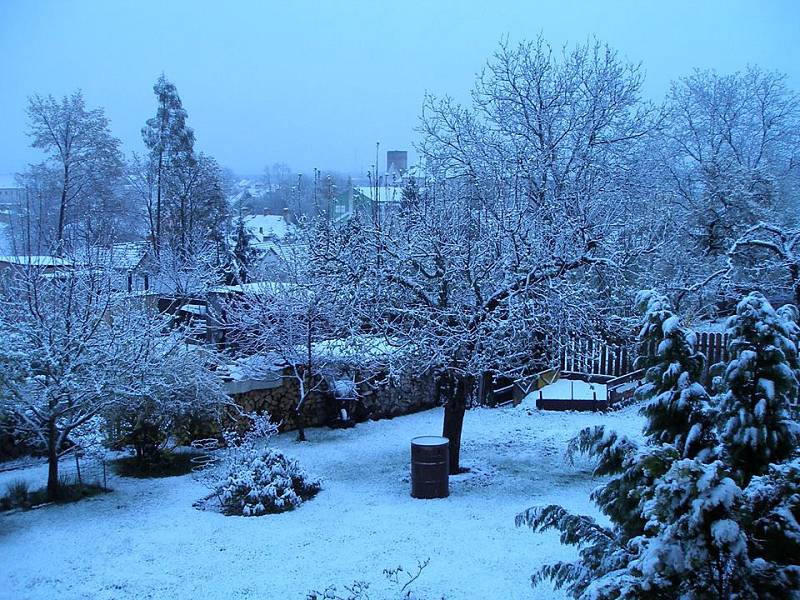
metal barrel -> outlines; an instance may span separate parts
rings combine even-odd
[[[449,441],[446,437],[432,436],[422,436],[411,439],[411,478],[412,488],[411,493],[412,497],[422,499],[443,498],[449,496]]]

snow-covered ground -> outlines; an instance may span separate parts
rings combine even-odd
[[[566,399],[601,400],[605,400],[607,396],[607,388],[605,384],[595,383],[590,383],[578,380],[559,379],[553,383],[545,386],[540,390],[532,393],[532,399],[538,397],[540,392],[543,399],[555,399],[562,400]]]
[[[586,425],[603,424],[636,435],[642,423],[634,408],[611,414],[539,412],[527,400],[515,408],[470,410],[466,415],[462,461],[474,471],[451,478],[449,499],[416,501],[409,496],[409,441],[413,436],[440,433],[441,408],[385,421],[364,423],[351,430],[309,429],[309,443],[298,444],[291,433],[274,438],[274,445],[297,458],[310,473],[324,477],[323,492],[294,512],[253,518],[229,517],[192,508],[192,503],[208,492],[190,476],[150,480],[112,478],[113,493],[71,505],[55,506],[0,516],[0,598],[27,599],[263,599],[303,599],[308,591],[335,584],[340,588],[356,579],[371,581],[370,598],[391,598],[382,569],[397,566],[414,567],[417,560],[431,560],[413,589],[427,598],[470,599],[485,598],[524,599],[564,598],[547,586],[531,590],[528,575],[542,563],[573,557],[574,549],[561,547],[555,534],[542,535],[514,527],[514,515],[533,504],[559,503],[574,511],[597,515],[587,495],[599,482],[590,477],[590,462],[565,463],[564,452],[569,439]],[[44,469],[38,467],[24,471],[32,478],[44,477]],[[0,472],[0,486],[21,474]]]

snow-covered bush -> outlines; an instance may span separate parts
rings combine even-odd
[[[296,461],[273,449],[262,449],[251,448],[244,452],[238,453],[228,466],[229,472],[217,491],[224,513],[231,515],[258,516],[263,514],[284,512],[295,508],[318,493],[321,488],[320,482],[309,477],[300,467]]]
[[[249,422],[247,428],[223,432],[224,447],[201,462],[196,472],[201,481],[213,491],[211,498],[216,498],[223,513],[230,515],[256,516],[292,510],[318,493],[321,488],[320,481],[307,475],[296,461],[265,445],[269,438],[277,432],[277,427],[267,415],[245,414],[242,418]],[[200,446],[206,453],[211,449],[204,442],[212,442],[215,448],[218,440],[202,440]]]
[[[769,467],[767,474],[753,478],[744,490],[744,508],[748,521],[750,553],[752,559],[752,577],[755,587],[761,591],[762,597],[780,598],[784,590],[795,590],[795,594],[800,594],[800,566],[797,561],[800,556],[800,459],[796,458],[791,461]]]
[[[644,407],[646,442],[643,446],[598,426],[582,431],[568,450],[595,455],[598,461],[594,474],[612,477],[591,495],[612,524],[605,527],[589,517],[573,515],[558,505],[531,508],[517,517],[517,525],[527,525],[536,531],[559,530],[561,542],[579,547],[579,560],[545,565],[532,576],[533,584],[548,580],[575,598],[610,599],[628,598],[763,599],[800,598],[800,461],[797,455],[797,423],[792,409],[798,398],[797,311],[792,307],[777,311],[757,292],[742,299],[729,323],[731,357],[719,393],[710,398],[700,382],[704,357],[695,350],[694,334],[682,327],[665,298],[651,292],[639,295],[639,304],[644,311],[641,341],[655,350],[638,396],[647,402]]]

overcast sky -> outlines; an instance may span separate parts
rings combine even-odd
[[[403,1],[223,1],[123,0],[70,1],[0,0],[0,173],[16,172],[40,157],[26,138],[25,98],[32,93],[63,95],[81,87],[90,107],[105,106],[114,134],[121,138],[127,151],[141,149],[140,128],[156,109],[151,85],[162,70],[177,86],[197,138],[197,146],[240,174],[259,174],[267,163],[286,162],[299,172],[318,167],[359,173],[373,164],[377,140],[384,149],[411,149],[424,92],[465,97],[478,71],[504,35],[513,41],[542,35],[555,45],[597,36],[646,69],[645,95],[661,99],[671,80],[697,67],[729,72],[753,63],[786,73],[791,87],[800,90],[800,1],[585,1]]]

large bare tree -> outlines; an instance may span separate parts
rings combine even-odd
[[[420,149],[427,163],[427,177],[394,216],[349,224],[336,233],[336,242],[311,244],[311,251],[364,299],[355,304],[370,312],[363,321],[406,349],[399,354],[413,368],[437,373],[445,406],[443,434],[450,439],[450,469],[458,472],[463,419],[476,378],[488,372],[519,375],[548,364],[555,351],[557,334],[592,328],[626,269],[646,249],[632,234],[646,188],[637,157],[638,146],[654,125],[655,113],[638,98],[641,77],[637,67],[621,61],[612,50],[595,42],[558,53],[539,40],[514,47],[502,45],[478,79],[469,108],[447,99],[427,98],[421,125],[424,140]]]
[[[98,238],[98,232],[92,232],[92,219],[114,211],[114,195],[118,192],[113,185],[123,172],[118,140],[110,133],[108,120],[101,108],[87,110],[82,92],[78,91],[59,100],[51,96],[34,96],[29,99],[28,112],[32,145],[48,154],[48,160],[42,167],[52,171],[58,182],[57,189],[55,229],[52,241],[53,251],[60,256],[65,252],[65,228],[70,220],[87,222],[88,236]],[[34,178],[36,172],[32,170],[28,179]]]

